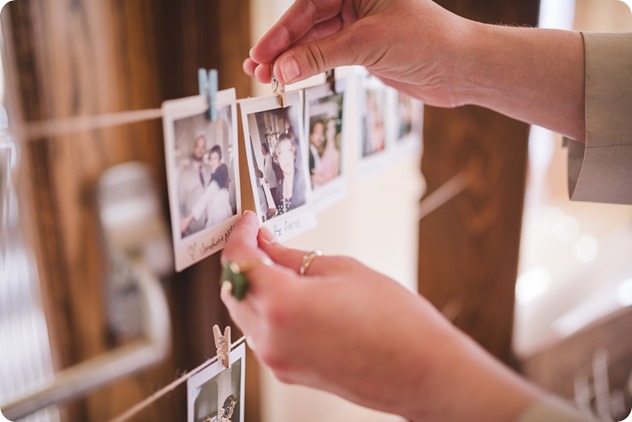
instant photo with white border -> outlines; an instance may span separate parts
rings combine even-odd
[[[292,238],[316,226],[316,220],[311,201],[311,186],[309,182],[307,139],[304,132],[300,92],[286,92],[286,107],[282,108],[278,105],[276,96],[243,100],[240,104],[246,151],[252,188],[254,195],[256,212],[260,222],[267,227],[282,241]]]
[[[361,78],[359,85],[359,103],[360,117],[359,122],[360,126],[359,130],[360,138],[358,153],[359,158],[358,171],[361,178],[373,176],[385,170],[391,162],[390,148],[392,143],[389,138],[392,133],[388,124],[392,124],[392,114],[388,113],[389,105],[389,88],[374,76],[367,75]]]
[[[187,422],[216,422],[227,420],[234,422],[244,422],[246,361],[245,356],[245,344],[242,343],[230,351],[230,368],[226,369],[219,359],[190,377],[187,382]]]
[[[319,211],[331,206],[345,198],[347,194],[347,182],[345,160],[348,143],[346,127],[348,123],[348,106],[346,86],[346,79],[336,80],[336,93],[332,92],[328,84],[321,85],[309,88],[304,91],[305,101],[305,136],[308,141],[309,167],[310,179],[313,192],[314,204],[315,209]]]
[[[217,120],[212,122],[207,119],[208,104],[205,97],[199,96],[163,102],[163,127],[164,131],[166,164],[176,271],[180,271],[215,253],[223,248],[236,222],[241,214],[241,196],[239,175],[236,104],[235,89],[230,89],[217,92]]]
[[[390,108],[392,115],[390,119],[393,123],[390,127],[392,131],[391,137],[394,141],[392,147],[394,153],[397,158],[414,154],[420,154],[423,146],[423,114],[424,110],[422,101],[396,90],[391,90],[390,94],[392,97],[391,104],[394,104]]]

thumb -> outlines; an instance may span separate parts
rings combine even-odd
[[[290,269],[297,273],[300,267],[305,251],[286,247],[279,243],[270,230],[266,226],[262,226],[259,231],[257,239],[260,248],[277,264]]]
[[[284,85],[300,81],[333,68],[341,66],[360,64],[359,46],[364,45],[358,41],[353,26],[328,36],[309,43],[295,46],[279,56],[274,65],[274,73]]]

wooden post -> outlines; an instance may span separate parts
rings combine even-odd
[[[190,0],[175,1],[159,0],[116,1],[112,0],[21,0],[7,4],[2,14],[9,71],[7,78],[19,103],[13,114],[32,121],[161,107],[162,100],[197,94],[197,67],[219,69],[220,88],[236,87],[238,95],[250,94],[250,81],[240,70],[249,48],[249,2],[235,2]],[[25,215],[32,227],[56,368],[65,368],[114,347],[119,341],[108,332],[103,303],[103,252],[100,247],[93,193],[97,179],[109,167],[126,161],[139,160],[150,165],[163,200],[165,219],[168,214],[161,121],[146,122],[33,141],[23,146],[26,173],[21,189],[29,192],[30,215]],[[65,409],[64,420],[106,420],[117,415],[175,378],[179,372],[193,368],[214,354],[211,330],[213,324],[230,325],[228,314],[219,299],[219,257],[215,256],[168,280],[165,286],[172,312],[173,337],[172,354],[162,365],[104,388]],[[180,388],[139,415],[139,420],[181,420],[186,413],[185,388]],[[258,402],[255,389],[249,398],[248,420],[258,420]],[[256,383],[256,365],[248,365],[254,374]]]
[[[529,126],[485,109],[469,106],[450,110],[425,107],[424,148],[422,170],[428,185],[428,192],[432,192],[465,168],[472,170],[474,183],[448,203],[421,220],[419,231],[419,291],[441,310],[453,317],[456,324],[495,356],[508,363],[512,363],[511,343],[514,306],[514,292],[518,261],[527,158],[527,145]],[[494,0],[485,2],[473,1],[438,0],[439,4],[464,17],[480,21],[503,24],[536,25],[539,9],[539,0],[521,1]]]

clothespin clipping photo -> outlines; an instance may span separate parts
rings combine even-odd
[[[286,107],[285,88],[285,86],[275,77],[277,76],[273,76],[272,83],[272,89],[273,93],[277,98],[277,103],[279,107],[284,108]]]
[[[214,325],[213,330],[218,361],[220,361],[226,369],[230,368],[230,353],[231,335],[231,331],[230,326],[226,326],[223,336],[218,325]]]
[[[335,69],[331,69],[327,71],[326,72],[326,83],[329,87],[330,90],[333,95],[337,92],[336,87],[336,80]]]
[[[208,107],[207,116],[209,121],[213,122],[217,120],[217,103],[218,81],[218,73],[216,69],[212,69],[208,70],[201,68],[198,71],[199,92],[201,96],[205,97],[208,103]]]

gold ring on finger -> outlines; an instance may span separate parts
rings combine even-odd
[[[306,275],[306,273],[309,267],[315,258],[319,256],[322,256],[322,252],[319,250],[308,251],[303,257],[299,270],[299,275],[304,276],[302,275]]]

